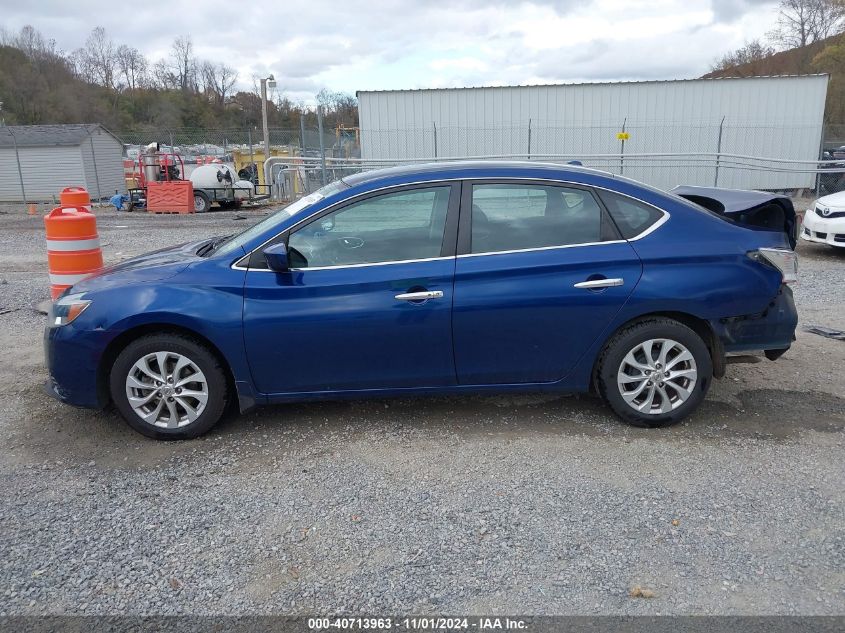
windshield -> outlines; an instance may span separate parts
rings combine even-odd
[[[215,254],[225,254],[236,251],[257,236],[280,224],[287,219],[309,208],[318,202],[345,189],[350,187],[341,180],[337,180],[273,213],[254,225],[222,242],[211,251]]]

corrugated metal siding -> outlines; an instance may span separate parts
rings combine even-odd
[[[27,201],[49,201],[57,198],[61,189],[68,186],[85,186],[93,198],[111,196],[116,191],[125,191],[122,158],[123,147],[119,140],[104,130],[98,129],[78,146],[19,147],[19,152]],[[0,201],[22,201],[20,182],[14,148],[4,146],[0,151]]]
[[[721,150],[726,153],[789,159],[813,160],[818,157],[828,79],[827,75],[626,83],[370,92],[358,92],[363,158],[400,159],[528,153],[528,127],[531,120],[531,153],[577,155],[621,152],[616,135],[624,124],[631,137],[625,144],[625,153],[672,152],[716,152],[720,122],[724,119]],[[632,164],[609,169],[666,188],[679,183],[713,185],[715,172],[713,164],[680,167],[664,162],[657,165]],[[814,185],[813,174],[747,172],[724,165],[719,170],[719,186],[754,188],[807,187]]]
[[[85,180],[80,149],[72,147],[33,147],[19,148],[19,153],[27,199],[31,201],[50,201],[57,197],[62,187],[84,184]],[[0,201],[21,201],[21,194],[14,149],[4,148],[0,153],[0,166],[4,175],[0,179]]]
[[[83,163],[86,176],[87,187],[92,197],[110,197],[115,191],[124,192],[126,188],[123,169],[123,146],[115,137],[101,129],[93,133],[91,137],[81,144]],[[94,167],[96,163],[96,174]]]
[[[0,148],[0,201],[15,201],[22,200],[20,182],[14,149],[8,148]]]
[[[432,121],[444,126],[485,127],[527,123],[529,118],[539,121],[554,121],[560,124],[620,123],[625,118],[643,121],[718,122],[723,115],[735,122],[760,123],[817,123],[819,98],[826,91],[827,79],[825,75],[803,76],[593,84],[359,92],[361,126],[370,129],[394,129],[408,127],[428,127]]]

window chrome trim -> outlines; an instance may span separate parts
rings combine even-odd
[[[601,186],[597,185],[585,185],[596,189],[622,196],[651,207],[663,214],[662,217],[642,232],[630,238],[623,240],[629,242],[635,241],[645,237],[663,225],[671,218],[671,214],[664,209],[634,196]],[[605,208],[604,201],[601,201]]]
[[[475,253],[469,253],[457,255],[458,258],[476,257],[481,256],[519,253],[552,250],[591,246],[618,244],[626,243],[627,240],[622,239],[620,240],[612,240],[563,245],[508,250],[494,251],[490,251]]]
[[[446,260],[454,260],[456,256],[449,256],[445,257],[438,257],[401,260],[378,262],[351,264],[346,264],[327,266],[300,268],[290,268],[289,272],[300,272],[322,270],[331,270],[351,268],[360,268],[365,267],[415,263]],[[275,272],[269,270],[261,269],[250,269],[254,272]]]
[[[603,186],[571,181],[532,177],[483,176],[469,178],[461,177],[409,182],[391,185],[363,192],[352,197],[337,202],[307,217],[303,218],[286,229],[270,238],[235,261],[229,268],[245,271],[275,273],[275,270],[252,268],[238,265],[243,261],[248,261],[254,252],[259,250],[283,233],[292,231],[318,213],[329,213],[336,207],[354,202],[359,198],[398,188],[428,184],[461,183],[468,180],[506,180],[556,183],[550,186],[570,185],[606,191],[618,195],[629,198],[658,210],[664,216],[633,238],[586,243],[477,253],[470,253],[447,257],[443,257],[403,260],[304,268],[291,268],[290,271],[300,272],[319,270],[326,270],[412,263],[489,255],[518,253],[631,242],[644,238],[665,224],[672,217],[669,212],[653,204],[631,195]]]
[[[663,213],[663,217],[662,217],[642,232],[627,240],[628,242],[640,240],[658,229],[670,219],[670,214],[667,212],[653,205],[649,205]],[[650,204],[628,195],[628,197],[647,205]]]
[[[671,214],[664,209],[653,204],[631,195],[623,193],[619,191],[596,185],[588,185],[596,189],[606,191],[613,194],[628,198],[637,202],[653,208],[662,213],[662,217],[646,229],[638,234],[623,241],[631,242],[635,241],[647,236],[664,224],[671,218]],[[604,201],[601,201],[605,207]]]

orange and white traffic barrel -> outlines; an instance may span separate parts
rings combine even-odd
[[[60,207],[82,207],[91,212],[91,206],[90,195],[84,187],[74,186],[63,188],[60,194]]]
[[[53,301],[66,289],[103,267],[103,259],[96,224],[96,216],[82,206],[54,208],[44,219],[48,251],[48,260],[51,288],[51,294]]]

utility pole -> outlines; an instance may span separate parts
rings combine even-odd
[[[323,132],[323,106],[318,104],[317,109],[318,130],[321,162],[321,182],[324,187],[327,183],[326,160]]]
[[[267,102],[267,92],[268,86],[271,90],[276,87],[276,82],[272,74],[267,78],[260,79],[261,85],[262,115],[262,119],[264,142],[264,149],[265,161],[270,158],[270,143],[268,123]]]

